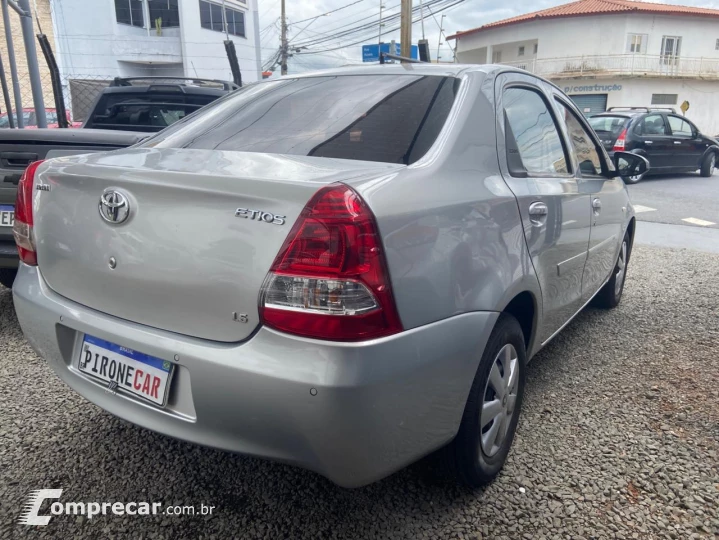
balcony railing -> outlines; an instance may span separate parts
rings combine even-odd
[[[503,64],[514,66],[542,76],[555,78],[566,77],[627,75],[640,76],[650,76],[719,78],[719,58],[682,57],[678,56],[662,55],[622,54],[623,55],[583,56],[538,59],[529,59],[525,61],[504,62]]]

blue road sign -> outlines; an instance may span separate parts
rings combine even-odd
[[[378,62],[379,58],[380,44],[373,44],[371,45],[362,45],[362,56],[363,62]],[[401,55],[401,46],[399,43],[395,43],[395,51],[391,52],[390,53],[391,43],[381,43],[381,52],[386,53],[393,54],[397,56]],[[415,59],[419,59],[418,45],[411,45],[411,58]]]

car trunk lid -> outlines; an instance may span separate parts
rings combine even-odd
[[[59,294],[98,311],[141,324],[194,337],[223,342],[238,342],[250,336],[258,324],[258,296],[265,276],[298,215],[315,192],[323,185],[347,179],[383,175],[403,165],[310,157],[200,150],[146,148],[54,160],[40,173],[35,181],[48,185],[51,191],[36,191],[35,230],[39,267],[49,287]],[[129,216],[124,223],[112,224],[100,217],[101,196],[109,191],[124,195],[130,208]],[[238,207],[248,210],[236,215]]]

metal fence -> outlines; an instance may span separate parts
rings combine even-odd
[[[77,126],[86,120],[103,88],[107,87],[113,79],[105,76],[75,74],[75,75],[61,77],[61,81],[65,106],[69,122]],[[19,73],[19,90],[22,98],[24,123],[25,127],[36,128],[37,122],[32,99],[29,77],[26,73]],[[41,77],[48,127],[57,127],[58,122],[51,78],[50,74],[43,73]],[[0,116],[0,128],[8,126],[7,112],[3,106]],[[13,87],[8,87],[11,98],[11,103],[15,103]],[[17,114],[13,107],[13,115]]]
[[[622,54],[616,55],[581,56],[541,59],[532,59],[524,61],[504,62],[504,64],[514,66],[542,76],[556,78],[565,77],[608,75],[655,76],[679,77],[688,76],[711,79],[719,78],[719,58],[685,57],[666,55]]]

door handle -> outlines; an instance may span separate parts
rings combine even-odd
[[[681,141],[674,141],[675,146],[676,145],[678,145],[682,144]]]
[[[530,204],[529,209],[530,222],[535,226],[539,226],[543,225],[546,220],[548,213],[548,206],[543,202],[537,201]]]
[[[592,206],[593,210],[595,216],[600,214],[601,213],[602,205],[601,201],[599,198],[595,198],[592,202]]]
[[[645,144],[653,144],[653,141],[644,141]]]

